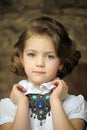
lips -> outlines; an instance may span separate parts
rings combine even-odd
[[[33,71],[33,73],[40,74],[45,74],[45,72],[41,71]]]

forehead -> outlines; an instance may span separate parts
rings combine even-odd
[[[55,47],[53,42],[50,36],[46,35],[32,35],[31,37],[26,40],[25,45],[25,49],[35,49],[40,50],[41,48],[41,50],[45,49],[50,50],[55,50]]]

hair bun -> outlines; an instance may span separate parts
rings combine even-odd
[[[61,78],[62,78],[71,73],[75,66],[78,64],[81,57],[81,55],[80,51],[77,51],[77,50],[71,55],[73,56],[68,57],[70,58],[65,61],[63,69],[59,72],[57,76]]]
[[[77,49],[72,56],[71,58],[73,66],[76,66],[78,64],[80,57],[81,59],[81,54],[79,50],[78,52]]]

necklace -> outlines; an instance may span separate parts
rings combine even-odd
[[[42,120],[45,120],[46,118],[47,113],[50,117],[50,108],[51,110],[50,106],[50,102],[49,101],[50,97],[50,93],[47,93],[43,95],[41,94],[29,94],[25,95],[28,97],[30,103],[29,106],[31,110],[31,113],[32,111],[31,117],[33,117],[33,112],[35,114],[34,119],[36,118],[37,115],[37,119],[40,120],[40,125],[42,125]]]

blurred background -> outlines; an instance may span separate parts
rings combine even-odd
[[[44,14],[55,17],[57,19],[64,25],[69,33],[70,37],[76,42],[77,48],[81,51],[82,57],[79,64],[70,75],[65,78],[66,81],[69,86],[69,93],[77,95],[82,93],[87,100],[87,0],[68,0],[70,1],[62,0],[0,0],[0,99],[2,98],[9,97],[12,87],[14,83],[18,83],[23,77],[16,76],[16,75],[8,71],[7,65],[10,63],[10,58],[12,54],[13,50],[13,46],[18,39],[19,36],[25,27],[28,21],[31,17],[37,16],[43,14]]]

